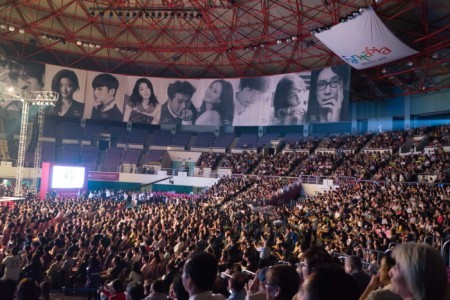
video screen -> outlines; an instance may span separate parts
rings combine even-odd
[[[84,187],[85,179],[85,167],[63,166],[53,166],[51,188],[54,189],[60,188],[61,189],[72,189],[77,188],[79,189]]]

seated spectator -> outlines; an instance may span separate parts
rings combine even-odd
[[[355,300],[359,299],[359,289],[353,277],[345,273],[345,271],[340,268],[317,268],[306,279],[302,285],[300,290],[294,299],[295,300]]]
[[[182,279],[184,287],[189,294],[189,300],[223,300],[226,298],[221,295],[211,293],[216,277],[218,268],[216,259],[211,254],[204,252],[199,252],[193,254],[186,262],[183,268]]]
[[[123,284],[119,279],[115,279],[117,280],[114,280],[103,288],[101,291],[100,296],[101,294],[101,299],[116,300],[126,300],[125,290],[124,289]]]
[[[291,300],[298,291],[300,286],[300,278],[294,267],[287,265],[278,265],[271,267],[267,270],[265,284],[266,290],[267,300]]]
[[[34,280],[30,278],[23,278],[19,283],[17,290],[17,300],[39,300],[40,292],[39,288],[36,284]]]
[[[244,288],[246,283],[246,279],[244,275],[240,272],[236,272],[231,275],[231,276],[229,280],[228,287],[230,292],[230,296],[226,299],[231,300],[245,300],[246,296],[246,292]]]
[[[176,276],[178,277],[175,277],[170,286],[169,294],[169,298],[173,300],[188,300],[189,296],[188,292],[184,288],[182,280],[180,276]]]
[[[423,243],[414,243],[410,242],[395,246],[393,252],[393,256],[396,261],[395,265],[389,272],[389,276],[391,277],[392,291],[397,294],[403,299],[424,300],[444,300],[447,285],[447,271],[443,260],[438,251],[427,244]]]
[[[391,268],[395,265],[395,261],[392,257],[392,253],[393,252],[389,251],[382,257],[379,269],[378,275],[373,275],[371,280],[369,284],[363,294],[361,295],[360,300],[401,300],[400,296],[394,294],[391,290],[391,279],[389,276],[389,272]]]
[[[140,300],[144,299],[144,288],[142,284],[134,282],[132,282],[127,286],[126,295],[126,300]]]
[[[370,281],[370,276],[363,271],[362,268],[362,264],[360,258],[359,258],[355,256],[350,256],[345,258],[345,272],[349,274],[354,278],[357,283],[360,293],[360,295],[364,292],[368,285]]]
[[[0,282],[0,289],[2,297],[2,299],[7,300],[14,300],[15,296],[16,287],[17,285],[16,281],[15,281],[11,279],[1,279]]]
[[[165,290],[164,282],[160,279],[156,279],[151,285],[149,297],[148,295],[145,299],[146,300],[166,300],[168,295],[167,296],[167,292]]]

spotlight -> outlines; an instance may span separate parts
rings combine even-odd
[[[11,25],[10,27],[9,25],[9,31],[13,32],[14,30],[15,32],[15,27]]]
[[[265,46],[265,44],[261,43],[260,46],[262,48],[266,47]]]
[[[375,4],[380,4],[382,1],[383,0],[374,0]]]
[[[295,41],[299,38],[297,36],[293,36],[291,37],[292,41]]]
[[[287,43],[291,41],[291,38],[286,38],[285,40]]]
[[[439,59],[439,54],[437,53],[435,53],[430,57],[435,60]]]
[[[92,10],[90,14],[93,18],[95,15],[95,11]]]
[[[0,24],[0,29],[6,29],[7,28],[5,24]]]
[[[276,42],[277,44],[281,44],[283,42],[279,39],[277,39]]]
[[[366,9],[363,7],[362,7],[358,9],[359,13],[363,13]]]
[[[95,46],[98,50],[99,48],[100,50],[101,46],[100,44],[96,44]]]
[[[359,15],[359,11],[353,11],[352,13],[353,17],[357,17]]]
[[[381,71],[382,74],[386,74],[387,73],[387,69],[386,68],[382,68]]]
[[[343,23],[347,21],[347,18],[343,17],[341,18],[339,18],[339,22],[342,23]]]
[[[409,61],[407,64],[408,67],[411,67],[415,64],[411,61]]]
[[[83,45],[82,44],[82,41],[79,40],[75,43],[79,46]]]
[[[232,52],[232,48],[230,48],[226,50],[229,54],[230,53]]]

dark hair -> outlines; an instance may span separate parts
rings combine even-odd
[[[14,298],[16,288],[16,284],[17,285],[15,281],[11,279],[0,279],[0,290],[2,294],[2,299],[7,300],[13,300]]]
[[[124,290],[123,284],[120,279],[116,279],[112,281],[111,284],[112,287],[116,293],[123,292]]]
[[[181,276],[178,276],[174,278],[172,283],[173,287],[173,290],[176,296],[177,300],[188,300],[189,298],[189,294],[185,289],[182,282]]]
[[[297,74],[291,74],[287,75],[280,79],[276,87],[274,95],[274,108],[275,116],[278,116],[278,111],[281,109],[287,108],[291,106],[288,101],[289,95],[294,88],[296,88],[296,84],[294,81],[297,76],[299,80],[303,81],[305,90],[306,90],[306,85],[301,77]]]
[[[187,260],[184,266],[184,272],[193,282],[197,288],[201,291],[206,291],[211,290],[214,284],[216,278],[218,266],[217,262],[214,256],[206,252],[196,252]]]
[[[40,292],[38,287],[33,279],[29,278],[23,278],[19,283],[17,289],[17,300],[38,300]]]
[[[60,91],[60,85],[61,79],[66,78],[72,83],[74,90],[78,90],[80,88],[78,78],[74,71],[66,69],[62,69],[55,74],[52,80],[52,85],[51,83],[52,90],[59,93]]]
[[[240,79],[239,90],[241,90],[241,91],[247,87],[251,89],[254,89],[264,93],[267,87],[267,81],[265,77],[252,77],[250,78],[242,78]]]
[[[266,277],[266,282],[275,285],[279,287],[279,299],[291,299],[298,292],[300,285],[300,277],[295,268],[291,266],[287,265],[278,265],[271,267],[267,270]]]
[[[130,106],[134,108],[135,107],[143,102],[143,98],[142,97],[139,93],[139,88],[142,83],[146,84],[149,88],[151,92],[149,103],[155,105],[159,104],[154,92],[153,86],[150,80],[146,78],[139,78],[136,82],[134,86],[133,90],[128,102]]]
[[[107,90],[113,89],[115,90],[114,95],[115,97],[118,88],[119,86],[119,82],[116,77],[110,74],[103,73],[98,75],[93,79],[92,84],[92,88],[96,88],[105,86],[109,89]]]
[[[316,269],[316,268],[323,267],[328,267],[333,265],[334,264],[332,256],[323,248],[318,246],[314,246],[305,251],[305,252],[303,256],[304,260],[307,260],[308,266],[308,273],[310,273]]]
[[[131,282],[127,287],[127,296],[132,300],[142,300],[144,297],[144,289],[143,285],[135,282]]]
[[[230,125],[232,124],[234,111],[234,105],[233,96],[234,98],[233,88],[230,82],[223,80],[214,80],[210,85],[210,86],[215,83],[220,83],[222,87],[220,98],[220,102],[214,104],[212,109],[216,111],[220,114],[221,120],[221,124]],[[199,115],[206,111],[206,103],[203,101],[202,106],[201,104]]]
[[[359,289],[355,279],[340,268],[317,268],[310,276],[309,274],[307,281],[302,286],[302,292],[306,292],[309,300],[327,300],[331,299],[336,300],[355,300],[359,299]]]
[[[237,291],[242,291],[244,288],[246,283],[246,279],[244,275],[240,272],[234,272],[230,279],[230,284],[231,288]]]
[[[390,269],[397,263],[392,255],[392,251],[391,250],[387,250],[382,257],[383,258],[385,259],[385,263],[388,267],[388,269]]]
[[[315,70],[311,71],[311,86],[309,96],[308,114],[307,118],[308,122],[316,123],[321,121],[320,120],[319,116],[320,112],[320,106],[317,99],[317,89],[316,91],[317,81],[320,73],[327,68]],[[347,83],[349,71],[349,65],[340,65],[338,66],[333,66],[329,67],[333,73],[339,76],[342,81],[343,92],[344,100],[348,97]],[[349,112],[348,109],[348,105],[343,104],[339,120],[347,120]]]
[[[174,98],[177,93],[186,95],[190,97],[195,93],[196,89],[192,84],[186,81],[176,81],[176,82],[169,84],[167,92],[168,93],[168,97],[170,101]]]
[[[25,67],[23,72],[21,76],[26,77],[36,78],[39,82],[39,83],[42,87],[44,85],[43,76],[45,72],[45,65],[43,64],[30,61],[26,61],[28,62],[23,62]]]
[[[166,286],[163,280],[159,279],[157,279],[152,283],[152,287],[153,291],[160,293],[164,293],[166,292],[165,289]]]

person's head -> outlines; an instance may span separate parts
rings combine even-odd
[[[127,287],[126,300],[140,300],[144,299],[144,288],[142,284],[134,282],[131,282]]]
[[[0,279],[0,290],[2,294],[2,299],[7,300],[13,300],[15,295],[16,287],[17,285],[15,281],[11,279]]]
[[[294,267],[287,265],[278,265],[271,267],[267,270],[266,275],[265,285],[266,289],[266,300],[278,300],[283,299],[290,300],[298,292],[300,284],[300,278]]]
[[[206,91],[200,111],[204,111],[206,103],[212,104],[212,109],[217,111],[220,115],[223,124],[231,125],[233,117],[234,110],[233,95],[233,88],[230,82],[223,80],[214,80],[209,86]]]
[[[151,288],[151,292],[158,293],[164,293],[166,292],[165,287],[164,281],[160,279],[157,279],[152,283]]]
[[[119,82],[116,77],[110,74],[99,74],[93,79],[92,83],[92,87],[94,90],[94,98],[95,102],[99,103],[104,104],[113,100],[114,100],[117,90],[119,86]]]
[[[130,97],[130,104],[134,107],[139,104],[145,102],[149,104],[154,104],[155,106],[158,102],[154,92],[153,86],[150,80],[146,78],[141,78],[136,81],[136,82],[133,89],[132,94]]]
[[[191,105],[191,99],[196,90],[194,86],[190,83],[186,81],[177,81],[168,85],[168,104],[172,112],[179,117],[183,119],[183,112],[189,109]]]
[[[283,124],[301,124],[305,123],[305,119],[308,106],[308,92],[304,80],[297,74],[290,74],[283,77],[278,83],[274,95],[274,109],[276,117],[283,121]]]
[[[198,293],[211,290],[214,284],[216,278],[218,267],[217,261],[213,255],[209,253],[205,252],[196,252],[189,258],[184,265],[183,270],[182,277],[183,285],[186,290],[189,294],[191,296]]]
[[[11,251],[11,253],[13,256],[18,255],[19,251],[18,247],[13,247]]]
[[[112,293],[116,294],[119,293],[124,292],[124,290],[123,283],[118,279],[114,279],[109,285],[112,290]]]
[[[429,245],[424,243],[410,243],[412,242],[399,245],[394,248],[392,255],[396,262],[395,266],[389,271],[389,276],[391,277],[392,291],[403,298],[411,298],[417,300],[424,300],[428,299],[439,300],[444,299],[445,291],[447,284],[447,274],[444,262],[438,251]]]
[[[316,122],[337,122],[347,117],[348,110],[344,105],[344,88],[346,85],[345,80],[347,80],[347,75],[348,69],[344,66],[334,66],[312,71],[311,80],[312,85],[310,106],[311,110],[311,121]]]
[[[59,99],[62,100],[62,99],[73,100],[73,96],[76,91],[80,88],[78,78],[74,71],[66,69],[62,69],[55,74],[52,80],[52,90],[59,93],[60,97]]]
[[[189,294],[185,289],[183,285],[182,279],[180,276],[176,276],[173,281],[170,287],[169,293],[169,297],[173,300],[188,300],[189,298]]]
[[[358,286],[354,278],[350,275],[340,268],[317,268],[308,276],[302,285],[300,290],[294,300],[358,300],[360,294]]]
[[[325,249],[321,247],[316,246],[310,248],[305,252],[303,256],[302,271],[303,279],[304,279],[317,268],[322,267],[329,267],[333,265],[333,259],[329,253]]]
[[[23,278],[19,283],[17,289],[17,300],[38,300],[39,298],[40,293],[39,289],[34,280],[33,280],[29,278]]]
[[[345,272],[346,272],[350,274],[354,272],[360,272],[362,269],[362,264],[360,258],[356,256],[349,256],[345,258],[345,264],[344,262]]]
[[[391,251],[387,251],[382,258],[380,262],[379,273],[380,280],[383,285],[386,285],[390,283],[389,271],[395,264],[395,260],[392,256],[392,252]]]
[[[236,98],[239,103],[242,107],[246,108],[254,103],[258,99],[262,96],[260,95],[265,92],[267,87],[266,78],[264,77],[254,77],[250,78],[240,78],[239,90],[236,94]]]
[[[234,272],[229,280],[229,289],[233,292],[238,293],[236,292],[240,292],[244,289],[246,282],[246,277],[240,272]]]
[[[23,65],[25,66],[20,78],[21,80],[18,87],[28,91],[41,91],[44,85],[44,81],[45,65],[43,64],[32,62],[27,62]]]

